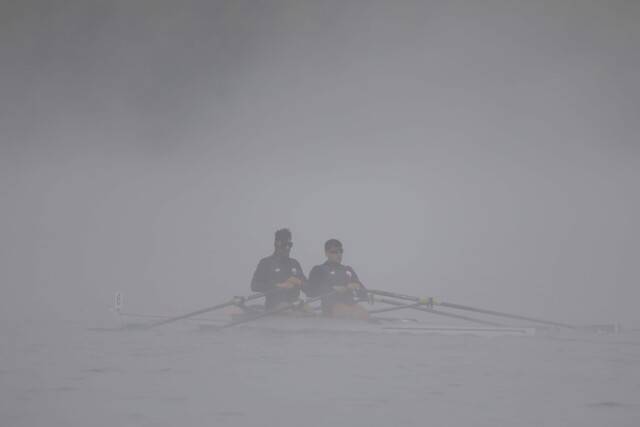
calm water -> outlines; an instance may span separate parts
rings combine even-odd
[[[90,325],[74,323],[2,323],[0,351],[0,425],[4,427],[23,426],[248,426],[269,425],[292,426],[426,426],[637,426],[640,421],[640,333],[627,331],[616,335],[523,338],[354,333],[350,332],[283,332],[248,329],[207,332],[171,329],[144,331],[99,332],[86,329]]]

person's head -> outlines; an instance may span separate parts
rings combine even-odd
[[[325,254],[328,260],[332,262],[341,263],[343,254],[343,249],[342,244],[339,240],[335,239],[329,239],[325,244]]]
[[[292,246],[293,246],[292,238],[292,234],[290,230],[286,228],[276,230],[274,243],[275,249],[275,254],[280,257],[288,257]]]

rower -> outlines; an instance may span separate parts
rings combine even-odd
[[[310,273],[309,280],[309,289],[312,295],[321,295],[331,291],[337,291],[337,293],[322,298],[321,303],[322,311],[324,316],[363,319],[369,319],[369,312],[355,301],[355,295],[365,300],[367,295],[365,289],[352,267],[341,264],[344,251],[341,241],[334,239],[330,239],[325,244],[325,254],[327,261],[320,265],[314,266]]]
[[[282,291],[268,294],[265,298],[265,309],[269,310],[279,308],[292,303],[298,299],[301,290],[307,294],[308,281],[298,261],[290,257],[290,252],[293,245],[291,230],[284,228],[276,231],[273,254],[260,260],[251,282],[251,291],[256,292],[266,292],[278,289]],[[282,314],[297,314],[293,309]],[[302,311],[311,310],[307,306]]]

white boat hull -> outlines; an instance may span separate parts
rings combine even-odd
[[[318,331],[341,332],[390,333],[431,334],[454,335],[470,335],[487,337],[508,336],[517,336],[530,337],[535,335],[535,328],[519,327],[452,326],[431,324],[410,319],[393,318],[375,319],[371,321],[315,317],[270,316],[236,325],[228,329],[239,328],[257,328],[287,331]],[[199,330],[217,330],[224,324],[219,323],[215,324],[201,324]]]

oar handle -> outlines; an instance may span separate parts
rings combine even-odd
[[[219,329],[224,329],[240,324],[252,321],[270,315],[285,311],[291,309],[301,308],[306,304],[319,300],[324,297],[332,295],[337,293],[337,291],[333,291],[328,293],[310,298],[304,299],[305,300],[299,299],[291,303],[281,307],[269,310],[236,320],[221,326]]]

